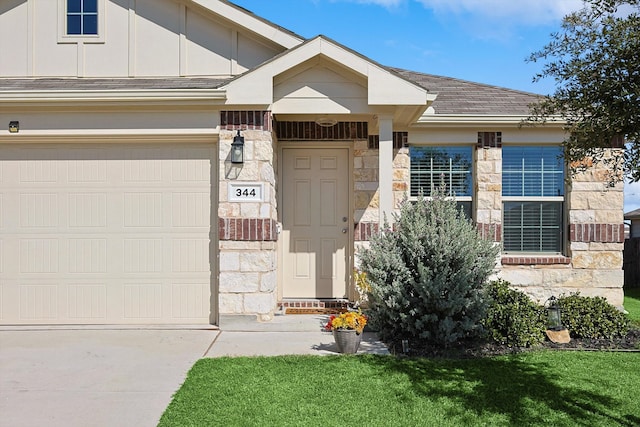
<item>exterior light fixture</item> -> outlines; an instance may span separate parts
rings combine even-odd
[[[236,136],[235,136],[231,145],[231,163],[236,164],[244,164],[244,137],[240,133],[239,129]]]
[[[9,132],[12,133],[18,133],[19,131],[19,121],[10,121],[9,124]]]
[[[551,296],[545,303],[545,308],[547,312],[548,322],[548,326],[549,330],[556,331],[561,331],[565,329],[562,323],[561,318],[561,309],[555,297]]]
[[[338,120],[324,116],[322,117],[318,117],[315,121],[316,124],[321,127],[332,127],[337,124],[337,121]]]

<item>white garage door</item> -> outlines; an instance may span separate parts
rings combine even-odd
[[[212,289],[215,242],[213,209],[215,199],[215,145],[172,145],[53,145],[0,146],[0,324],[207,324],[214,319]]]

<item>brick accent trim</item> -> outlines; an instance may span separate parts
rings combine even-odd
[[[219,218],[218,223],[218,236],[219,240],[234,241],[277,241],[276,221],[272,219],[256,218]]]
[[[393,132],[392,136],[393,140],[393,149],[400,149],[408,146],[408,132]],[[379,135],[369,135],[368,142],[368,148],[374,150],[379,149],[379,142],[380,138]]]
[[[624,136],[620,135],[615,135],[611,140],[611,147],[614,148],[624,148],[625,140]]]
[[[571,242],[581,242],[588,243],[592,242],[605,243],[624,243],[624,224],[570,224],[569,230]]]
[[[261,130],[272,131],[272,115],[270,111],[220,111],[220,123],[221,129],[232,130]]]
[[[354,234],[354,241],[369,241],[373,235],[377,235],[379,232],[379,224],[372,222],[370,223],[359,223],[355,225]]]
[[[556,264],[567,265],[571,263],[571,258],[559,255],[557,256],[506,256],[501,258],[502,265],[552,265]]]
[[[476,226],[479,233],[483,238],[488,239],[494,242],[501,242],[502,232],[502,228],[501,224],[497,224],[477,223]]]
[[[282,300],[278,305],[283,308],[321,308],[344,309],[348,309],[350,303],[346,300],[332,299],[323,300],[317,299],[300,300],[296,299],[289,299],[285,300]]]
[[[278,140],[351,140],[358,139],[362,140],[368,138],[368,122],[339,122],[330,127],[322,127],[314,122],[307,122],[275,121],[275,129]]]
[[[502,132],[478,132],[477,149],[486,148],[502,148]]]

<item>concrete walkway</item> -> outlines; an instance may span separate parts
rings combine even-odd
[[[324,331],[323,327],[328,319],[328,315],[282,315],[274,318],[271,322],[257,323],[250,318],[237,317],[226,319],[221,319],[221,333],[205,356],[209,357],[234,356],[270,356],[292,354],[301,354],[324,355],[338,354],[332,333]],[[388,354],[387,348],[378,339],[376,333],[364,332],[358,353]]]
[[[128,426],[156,426],[173,395],[182,384],[188,371],[195,361],[203,357],[309,354],[324,355],[337,354],[332,335],[320,329],[327,316],[286,315],[276,317],[272,323],[257,323],[240,318],[223,323],[221,329],[120,329],[84,328],[68,329],[0,328],[0,427],[43,426],[51,427]],[[377,339],[375,334],[365,332],[359,353],[387,353],[387,349]]]

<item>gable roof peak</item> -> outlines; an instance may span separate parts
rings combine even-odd
[[[259,16],[247,9],[227,0],[188,0],[192,3],[201,7],[248,30],[284,47],[288,49],[302,43],[305,39],[301,36],[289,30]]]

